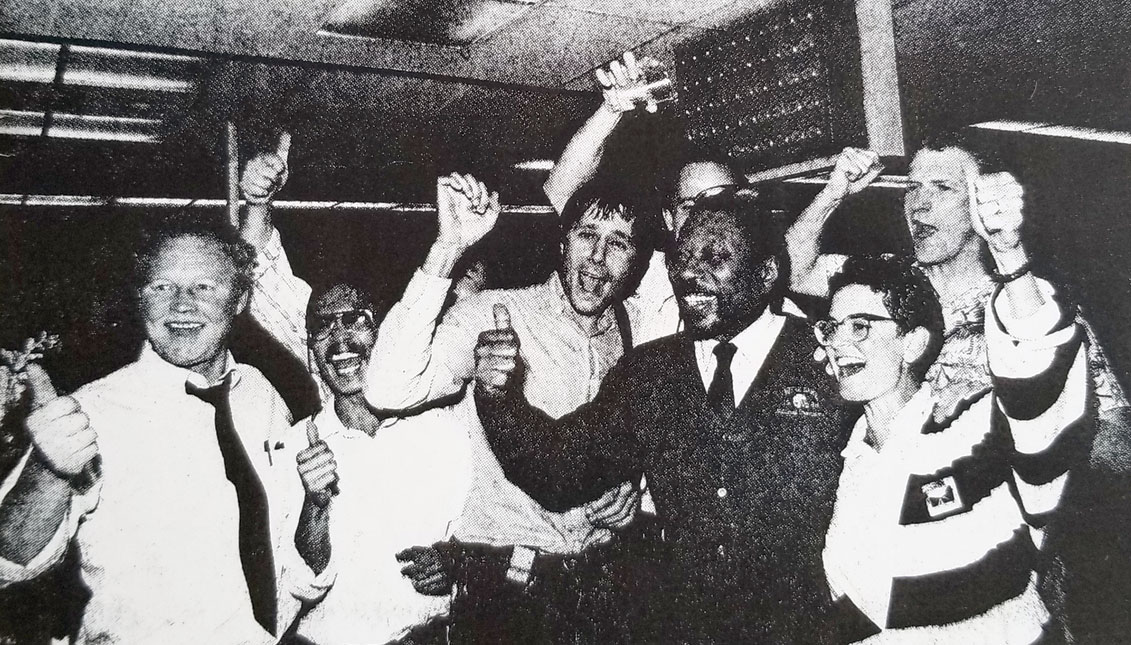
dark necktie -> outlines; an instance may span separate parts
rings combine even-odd
[[[186,391],[215,407],[215,428],[227,478],[235,488],[239,511],[239,552],[255,618],[265,629],[274,634],[276,626],[276,585],[267,498],[264,488],[234,427],[229,398],[229,375],[220,384],[202,389],[186,382]]]
[[[728,342],[721,342],[714,348],[713,352],[716,357],[716,368],[711,382],[707,392],[707,400],[711,408],[721,415],[727,416],[734,412],[735,406],[731,368],[732,359],[736,351],[736,346]]]

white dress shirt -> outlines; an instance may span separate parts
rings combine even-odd
[[[205,386],[200,376],[165,362],[147,344],[136,362],[80,389],[74,395],[97,433],[103,476],[83,495],[76,494],[60,528],[44,550],[26,566],[0,560],[0,580],[6,583],[38,576],[62,557],[72,534],[80,547],[82,578],[93,592],[82,619],[78,643],[251,644],[277,641],[255,621],[238,548],[239,511],[234,488],[227,478],[215,431],[215,408],[185,391],[186,381]],[[237,364],[228,356],[236,374],[229,394],[234,424],[268,495],[277,574],[279,633],[295,618],[300,600],[316,600],[332,582],[332,571],[316,577],[297,554],[293,541],[304,492],[293,460],[283,456],[298,443],[291,431],[287,407],[265,378],[253,367]],[[26,455],[0,488],[0,496],[7,496],[27,461]]]
[[[443,306],[452,282],[417,270],[400,300],[387,314],[375,344],[367,378],[367,399],[376,409],[407,410],[458,393],[474,376],[474,350],[480,333],[495,328],[493,309],[497,303],[505,306],[522,345],[521,352],[526,365],[524,391],[531,404],[558,418],[594,398],[603,378],[623,353],[622,341],[611,306],[596,321],[593,331],[583,327],[565,294],[557,272],[541,284],[519,289],[489,290],[467,296],[443,313]],[[637,316],[634,308],[627,308],[632,327]]]
[[[530,403],[558,418],[592,399],[605,375],[622,354],[622,343],[612,310],[606,311],[591,334],[578,323],[556,273],[540,285],[521,289],[484,291],[456,303],[439,320],[451,281],[416,271],[401,300],[390,311],[381,326],[369,366],[365,395],[374,408],[403,410],[461,392],[473,375],[475,346],[480,332],[494,328],[493,308],[496,303],[507,306],[513,327],[522,342],[521,352],[526,367],[524,390]],[[595,529],[580,508],[564,513],[549,513],[506,478],[487,442],[471,397],[466,395],[450,410],[465,422],[473,444],[476,468],[473,488],[454,534],[461,540],[501,546],[521,545],[555,553],[576,553],[611,536],[607,529]]]
[[[471,451],[465,427],[443,410],[432,410],[413,417],[385,422],[373,436],[344,426],[331,408],[313,417],[321,439],[327,443],[336,458],[340,492],[332,499],[330,526],[333,562],[338,573],[333,589],[300,622],[297,633],[321,645],[382,644],[404,637],[410,629],[449,613],[450,597],[419,594],[400,570],[407,564],[396,560],[396,553],[413,546],[429,546],[450,536],[450,523],[461,513],[471,480]],[[305,432],[306,420],[296,425],[296,431]]]
[[[681,328],[678,304],[671,283],[666,264],[666,254],[656,250],[649,259],[648,267],[635,293],[625,300],[640,313],[634,327],[634,344],[639,345],[663,337],[677,333]]]
[[[732,360],[731,368],[735,407],[738,406],[759,372],[782,329],[786,320],[784,315],[774,313],[768,309],[753,323],[734,337],[730,342],[736,346],[736,351]],[[694,342],[696,360],[705,389],[709,389],[716,369],[717,359],[713,352],[719,341],[711,339]]]

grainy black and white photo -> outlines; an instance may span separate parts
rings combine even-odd
[[[1096,0],[7,0],[0,7],[0,645],[1058,645],[1131,643],[1131,160],[1131,3]]]

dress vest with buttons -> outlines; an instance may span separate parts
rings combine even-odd
[[[831,518],[844,447],[859,409],[844,406],[833,390],[831,380],[812,358],[815,342],[806,322],[790,317],[749,390],[731,415],[717,413],[711,406],[698,374],[691,340],[678,336],[658,341],[639,354],[641,370],[663,374],[635,426],[639,444],[648,447],[644,465],[671,554],[671,571],[674,584],[741,601],[755,616],[760,605],[770,611],[783,598],[795,597],[800,608],[809,605],[819,614],[829,598],[820,563],[824,537]]]

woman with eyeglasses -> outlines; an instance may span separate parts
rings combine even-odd
[[[1080,333],[1067,308],[1058,306],[1052,287],[1027,273],[1006,277],[987,306],[986,328],[994,386],[967,400],[951,418],[939,424],[932,416],[937,403],[923,377],[942,346],[943,320],[937,297],[926,277],[908,263],[889,257],[852,257],[830,283],[830,317],[814,325],[821,348],[817,353],[845,399],[864,404],[845,451],[833,519],[826,537],[824,559],[830,590],[842,614],[844,642],[1029,644],[1040,638],[1049,615],[1036,590],[1042,530],[1061,497],[1070,465],[1081,455],[1089,424],[1085,414],[1086,367]]]

